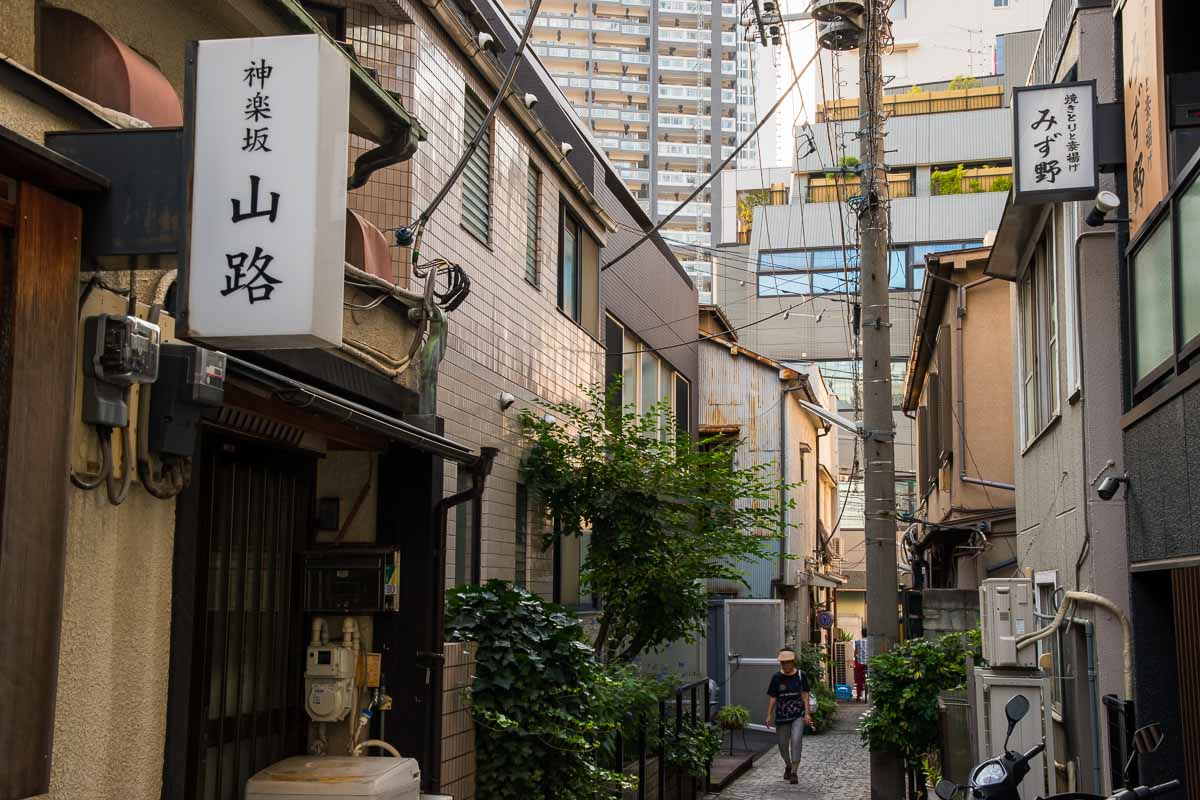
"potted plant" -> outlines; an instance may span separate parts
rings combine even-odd
[[[928,800],[938,800],[935,790],[937,783],[943,778],[940,769],[940,758],[938,752],[934,751],[923,755],[921,759],[921,767],[925,777]]]
[[[733,744],[734,736],[737,732],[741,732],[743,736],[743,744],[745,748],[745,737],[744,732],[750,721],[750,712],[748,708],[738,705],[729,705],[720,709],[714,718],[721,730],[729,732],[730,746],[730,755],[733,755]]]

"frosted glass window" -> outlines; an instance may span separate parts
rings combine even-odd
[[[632,407],[636,410],[638,394],[638,369],[637,365],[639,341],[626,331],[623,335],[622,376],[622,404],[624,408]]]
[[[1182,340],[1187,343],[1200,334],[1200,181],[1195,181],[1179,201],[1180,292]]]
[[[658,370],[658,360],[652,353],[644,352],[640,354],[641,362],[641,405],[639,411],[643,415],[649,412],[658,400],[658,388],[657,384]]]
[[[1135,319],[1135,337],[1134,370],[1136,378],[1139,382],[1172,355],[1174,345],[1172,332],[1173,302],[1171,287],[1171,225],[1161,223],[1135,256],[1132,263],[1133,300]]]

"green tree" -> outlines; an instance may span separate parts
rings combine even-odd
[[[951,633],[934,640],[920,638],[903,642],[887,652],[869,658],[867,682],[873,706],[862,718],[858,728],[863,742],[872,749],[895,752],[913,764],[937,747],[938,739],[938,692],[962,686],[966,680],[966,659],[969,653],[979,660],[980,635],[978,630],[963,634]]]
[[[957,75],[950,83],[948,88],[952,91],[965,90],[978,87],[978,80],[972,76]]]
[[[590,389],[587,405],[545,404],[559,421],[552,423],[526,410],[522,418],[525,438],[532,447],[520,470],[534,497],[542,501],[556,523],[543,544],[591,530],[590,545],[580,573],[582,584],[602,601],[595,646],[604,662],[630,661],[643,652],[681,639],[691,641],[705,629],[707,614],[706,579],[746,581],[739,565],[747,560],[779,557],[772,541],[784,535],[779,499],[783,485],[771,476],[771,463],[738,469],[732,464],[735,443],[712,438],[695,444],[685,432],[674,438],[662,433],[676,429],[669,412],[658,406],[640,416],[628,408],[609,413],[599,389]],[[619,386],[612,387],[613,397],[619,397]]]

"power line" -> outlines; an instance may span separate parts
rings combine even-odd
[[[687,198],[624,251],[601,267],[601,271],[607,270],[632,252],[657,232],[703,191],[757,134],[766,122],[782,104],[798,82],[800,74],[796,78],[782,94],[767,114],[747,136],[745,140],[739,143],[720,165],[699,184]],[[806,65],[805,69],[817,58],[815,54]]]

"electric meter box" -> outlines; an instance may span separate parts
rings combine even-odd
[[[262,770],[250,778],[246,785],[245,800],[311,800],[316,797],[331,800],[420,800],[420,770],[417,761],[411,758],[369,757],[299,756],[286,759]]]
[[[305,611],[312,613],[356,614],[391,612],[398,611],[400,564],[400,554],[397,547],[349,546],[311,550],[304,553],[305,591]]]
[[[1030,646],[1017,651],[1016,640],[1038,629],[1034,610],[1034,590],[1032,581],[1026,578],[986,579],[980,586],[980,614],[983,657],[991,667],[1036,667],[1036,646]]]

